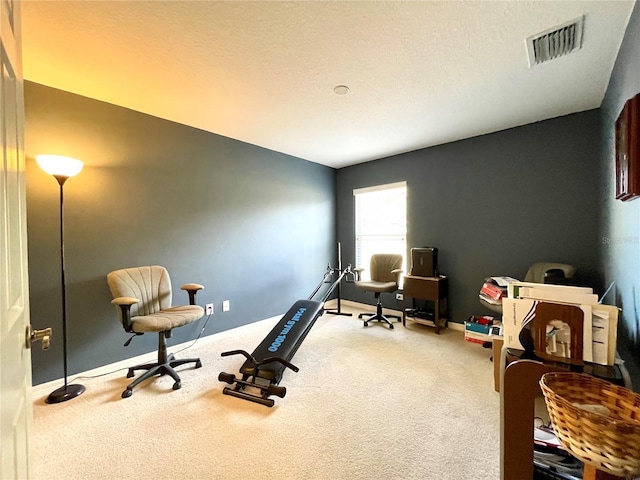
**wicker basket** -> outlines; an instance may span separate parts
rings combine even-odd
[[[640,396],[632,391],[586,374],[566,372],[555,372],[542,375],[540,383],[554,429],[562,445],[577,458],[601,471],[614,475],[627,478],[633,478],[640,475]]]

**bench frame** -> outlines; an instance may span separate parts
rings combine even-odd
[[[233,386],[223,388],[223,394],[234,396],[270,407],[274,406],[274,400],[268,397],[273,395],[283,398],[286,394],[286,388],[278,385],[287,367],[297,373],[300,369],[290,362],[316,321],[324,312],[324,303],[345,276],[348,282],[354,280],[350,265],[341,272],[336,280],[332,282],[336,270],[329,266],[322,280],[307,300],[298,300],[292,306],[251,354],[243,350],[236,350],[224,352],[220,356],[243,355],[246,359],[240,370],[241,379],[232,374],[221,372],[217,379]],[[325,283],[332,283],[322,299],[317,301],[311,300]]]

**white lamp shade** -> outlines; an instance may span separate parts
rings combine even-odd
[[[36,160],[39,166],[46,172],[54,176],[72,177],[78,174],[83,168],[83,162],[73,158],[56,155],[37,155]]]

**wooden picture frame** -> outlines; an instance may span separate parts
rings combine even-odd
[[[616,194],[615,198],[624,201],[635,199],[640,196],[640,93],[626,102],[615,124],[615,151],[616,173]]]
[[[583,366],[583,343],[584,313],[580,307],[573,305],[541,302],[536,305],[532,331],[534,346],[534,353],[544,360],[580,366]],[[564,336],[562,340],[555,341],[560,336]]]

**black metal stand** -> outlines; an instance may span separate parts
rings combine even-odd
[[[359,314],[358,318],[361,319],[367,317],[364,322],[364,326],[367,327],[369,322],[374,321],[383,322],[389,326],[389,330],[394,328],[393,324],[388,318],[395,318],[399,322],[401,321],[402,317],[395,315],[390,314],[384,315],[383,312],[383,306],[380,300],[380,291],[375,294],[377,300],[376,307],[376,314],[364,313]]]
[[[174,379],[173,390],[177,390],[181,388],[181,380],[178,374],[174,369],[179,366],[190,363],[194,363],[196,368],[201,368],[202,364],[200,358],[176,359],[174,354],[168,354],[166,338],[170,338],[171,331],[166,331],[158,333],[158,358],[157,362],[147,363],[128,368],[127,378],[132,378],[137,370],[146,370],[145,372],[128,385],[122,393],[122,398],[127,398],[131,396],[133,392],[133,388],[147,379],[157,375],[169,375]]]
[[[62,296],[62,318],[63,340],[64,374],[64,386],[53,391],[47,398],[45,402],[49,404],[64,402],[80,395],[85,391],[85,386],[78,384],[69,385],[67,382],[68,373],[67,360],[67,336],[66,303],[65,268],[64,245],[64,231],[63,208],[63,184],[69,177],[54,175],[60,186],[60,245]]]
[[[341,309],[341,281],[337,286],[337,310],[326,310],[326,313],[336,315],[348,316],[352,316],[352,313],[342,312]],[[339,272],[342,272],[341,251],[341,246],[339,241],[338,243],[338,266],[336,270]]]

